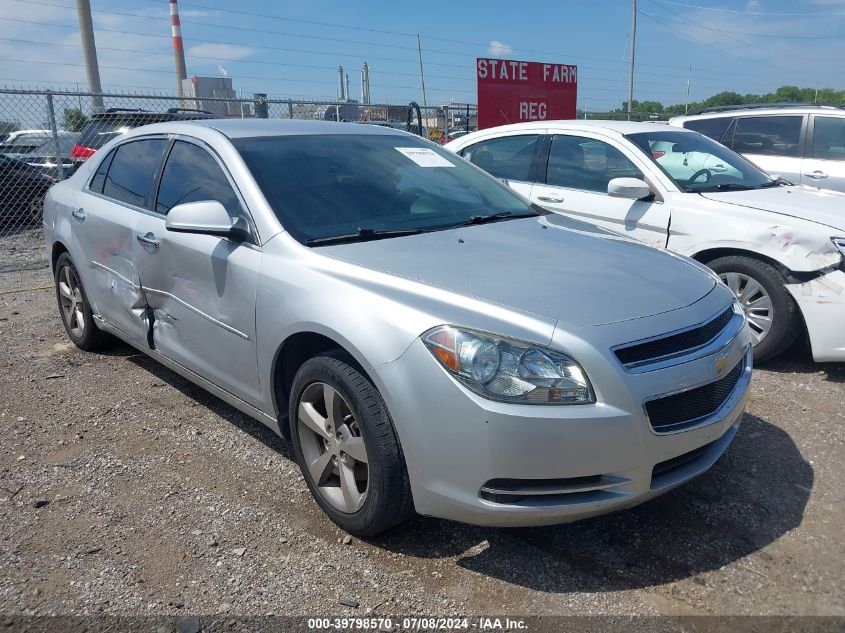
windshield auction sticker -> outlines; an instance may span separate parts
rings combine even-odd
[[[454,164],[449,161],[432,150],[427,148],[409,147],[396,147],[395,149],[412,160],[418,165],[422,167],[454,167]]]

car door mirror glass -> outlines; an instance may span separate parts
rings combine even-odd
[[[648,197],[652,195],[649,185],[643,180],[636,178],[626,178],[615,178],[609,181],[607,189],[607,193],[612,197],[640,200]]]
[[[166,223],[166,229],[170,231],[179,232],[215,235],[227,237],[234,237],[238,234],[243,235],[244,230],[235,228],[237,224],[229,214],[221,203],[217,201],[210,200],[179,204],[172,207],[167,214]]]

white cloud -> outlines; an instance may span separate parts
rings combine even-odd
[[[746,7],[746,10],[750,11],[751,10],[756,10],[760,8],[761,4],[760,0],[748,0]]]
[[[217,60],[238,60],[246,58],[254,53],[256,49],[246,46],[223,44],[204,43],[188,47],[186,54],[188,57],[192,56],[213,58]]]
[[[488,50],[488,54],[496,56],[502,56],[511,54],[513,51],[512,47],[502,42],[495,40],[491,40]]]

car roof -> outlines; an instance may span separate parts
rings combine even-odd
[[[823,113],[827,116],[840,116],[845,117],[845,109],[839,106],[815,105],[802,105],[800,106],[745,107],[738,107],[734,109],[723,109],[673,117],[669,121],[676,121],[715,118],[719,118],[727,116],[757,116],[777,114],[782,115],[798,115],[816,113]]]
[[[643,122],[608,120],[594,120],[573,119],[569,120],[551,120],[535,121],[512,124],[481,130],[479,132],[487,132],[495,130],[504,132],[524,129],[551,128],[561,128],[576,129],[586,131],[613,131],[623,135],[632,133],[653,131],[664,122]]]
[[[324,121],[277,119],[194,119],[157,123],[133,130],[133,132],[143,131],[150,132],[172,132],[177,133],[181,130],[188,133],[197,127],[211,128],[231,139],[266,136],[354,134],[381,135],[410,135],[408,132],[378,125]]]

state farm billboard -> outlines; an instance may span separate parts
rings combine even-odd
[[[527,121],[575,118],[577,93],[577,66],[487,58],[477,58],[478,129]]]

